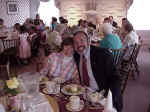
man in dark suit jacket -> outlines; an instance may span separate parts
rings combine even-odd
[[[88,37],[86,33],[82,31],[79,31],[74,34],[74,50],[75,48],[74,58],[77,64],[79,72],[80,78],[81,83],[84,82],[83,73],[82,67],[81,67],[83,59],[81,57],[84,55],[86,57],[87,63],[87,68],[89,79],[89,86],[93,89],[98,91],[105,90],[108,92],[109,88],[111,90],[113,98],[113,106],[118,110],[116,111],[121,112],[122,108],[122,98],[120,86],[120,81],[119,74],[116,69],[116,68],[113,63],[112,55],[111,54],[107,49],[99,48],[94,46],[90,46],[89,44]]]

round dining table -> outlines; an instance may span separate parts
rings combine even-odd
[[[69,103],[69,99],[71,95],[67,95],[60,91],[60,93],[56,94],[50,94],[43,91],[45,87],[43,84],[40,88],[40,89],[43,94],[47,94],[46,95],[51,97],[55,100],[56,100],[59,110],[59,112],[72,112],[66,108],[66,105]],[[91,105],[93,104],[88,101],[84,99],[86,98],[83,98],[83,94],[80,95],[77,95],[81,98],[79,99],[84,102],[84,104],[83,108],[79,111],[72,111],[75,112],[103,112],[104,108],[101,104]],[[56,105],[55,107],[57,107]]]

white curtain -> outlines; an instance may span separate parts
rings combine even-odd
[[[38,9],[40,5],[40,0],[30,0],[30,18],[35,19],[36,14],[38,13]]]

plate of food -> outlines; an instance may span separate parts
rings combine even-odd
[[[104,98],[104,96],[97,92],[95,92],[88,95],[89,100],[93,103],[100,103],[98,102]]]
[[[65,86],[61,89],[62,93],[63,93],[67,95],[79,95],[83,94],[85,90],[81,85],[74,84],[70,84]]]

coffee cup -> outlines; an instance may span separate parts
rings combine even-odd
[[[80,106],[80,97],[78,96],[72,96],[68,99],[70,100],[70,105],[72,109],[78,109]]]
[[[47,92],[52,93],[54,92],[56,83],[53,81],[48,81],[46,84]]]

